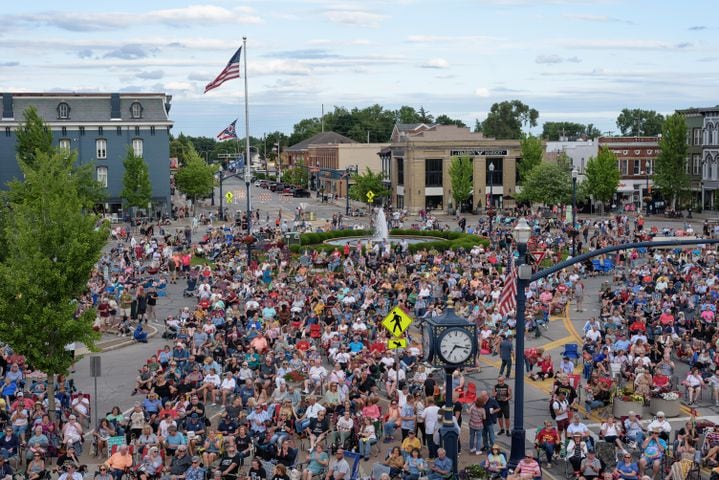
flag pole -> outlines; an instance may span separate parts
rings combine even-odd
[[[244,66],[243,64],[244,74],[244,82],[245,136],[245,172],[246,196],[246,207],[247,231],[248,237],[251,233],[252,228],[250,191],[251,175],[250,142],[249,127],[248,91],[247,64],[247,58],[246,37],[243,35]],[[251,262],[251,242],[247,241],[247,265],[250,266]]]

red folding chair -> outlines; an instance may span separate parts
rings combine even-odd
[[[464,404],[470,404],[475,402],[477,398],[476,384],[470,382],[467,386],[467,389],[459,395],[457,401]]]

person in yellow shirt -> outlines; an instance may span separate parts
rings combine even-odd
[[[133,461],[132,455],[130,453],[127,445],[121,445],[108,459],[105,464],[109,467],[111,473],[114,478],[119,480],[128,468],[132,467]]]
[[[406,458],[412,455],[411,454],[412,450],[416,449],[421,451],[422,445],[420,439],[418,438],[413,430],[410,430],[407,437],[402,441],[401,446],[402,453]]]

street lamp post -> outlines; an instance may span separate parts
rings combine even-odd
[[[650,170],[651,163],[649,159],[647,159],[645,164],[646,178],[646,216],[650,216],[650,199],[651,199],[649,182]]]
[[[531,276],[531,266],[524,263],[527,252],[527,247],[531,234],[531,229],[524,218],[520,218],[514,230],[514,236],[517,243],[519,255],[516,265],[517,271],[516,316],[517,317],[516,334],[515,390],[514,403],[514,424],[511,436],[511,451],[509,465],[513,469],[525,455],[525,449],[526,433],[524,427],[524,360],[525,318],[525,306],[526,300],[525,291]]]
[[[578,175],[578,171],[576,167],[574,167],[571,172],[572,176],[572,223],[571,227],[572,241],[572,257],[576,256],[576,237],[577,211],[576,191]]]
[[[346,190],[345,194],[346,200],[346,216],[350,216],[350,201],[349,194],[350,182],[350,178],[351,174],[356,172],[356,167],[349,166],[345,168]]]
[[[493,175],[495,167],[491,160],[488,166],[490,181],[490,192],[488,206],[489,226],[488,231],[489,229],[489,234],[490,240],[492,236],[493,210],[493,185],[494,175]]]

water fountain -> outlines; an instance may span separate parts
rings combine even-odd
[[[387,220],[383,207],[374,208],[374,232],[372,236],[364,236],[342,237],[324,241],[324,243],[340,246],[356,244],[359,242],[363,244],[370,243],[380,243],[385,242],[396,243],[405,240],[410,244],[414,244],[427,242],[443,239],[436,237],[422,236],[404,235],[398,236],[390,235]]]

